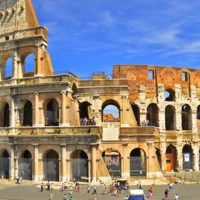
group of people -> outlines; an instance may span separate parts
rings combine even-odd
[[[96,125],[96,123],[94,119],[93,117],[93,119],[89,119],[85,117],[84,118],[80,118],[80,125]]]
[[[172,191],[173,185],[170,181],[169,185],[169,189],[166,189],[164,193],[165,195],[165,200],[166,200],[170,199],[168,197],[170,191]],[[174,199],[175,200],[179,200],[179,198],[178,194],[175,194]]]

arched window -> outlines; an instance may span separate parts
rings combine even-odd
[[[49,101],[47,105],[46,116],[46,125],[49,126],[59,126],[59,109],[58,102],[54,99],[53,99]]]
[[[137,122],[138,127],[140,124],[140,116],[139,111],[140,113],[139,108],[137,105],[133,104],[132,106],[131,104],[133,112],[136,120]]]
[[[165,101],[175,101],[175,94],[174,90],[170,89],[167,90],[166,89],[164,93],[165,97]]]
[[[7,79],[12,78],[13,72],[13,60],[11,57],[7,59],[5,69],[5,79]]]
[[[175,110],[174,106],[168,105],[167,107],[166,105],[165,112],[165,122],[166,130],[176,130],[176,121],[175,114]]]
[[[35,67],[35,63],[34,54],[32,53],[30,54],[25,57],[24,64],[24,77],[34,76],[32,75],[34,75]]]
[[[120,122],[120,109],[119,105],[116,101],[112,100],[107,100],[107,101],[103,103],[102,108],[102,120],[105,122]]]
[[[189,105],[186,104],[182,106],[182,129],[185,130],[192,130],[192,116],[191,109]]]
[[[154,126],[158,127],[159,126],[158,121],[159,117],[158,119],[158,108],[156,104],[153,103],[149,105],[147,109],[147,113],[146,118],[148,127],[149,126]]]

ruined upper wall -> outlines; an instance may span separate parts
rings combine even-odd
[[[158,84],[163,84],[165,88],[166,89],[170,89],[175,90],[175,85],[180,85],[182,91],[182,95],[186,97],[190,95],[190,87],[195,85],[197,92],[198,99],[200,96],[200,70],[194,69],[175,67],[165,67],[145,65],[114,65],[113,70],[113,78],[116,79],[127,79],[127,80],[129,87],[130,94],[131,94],[133,98],[138,98],[138,90],[142,84],[143,85],[147,88],[146,89],[147,97],[151,98],[156,97],[156,89]],[[152,72],[153,76],[153,79],[149,78],[149,72]],[[184,74],[186,79],[185,81],[184,79]]]
[[[25,29],[38,27],[39,25],[35,12],[33,8],[31,0],[1,0],[0,3],[0,35],[1,35],[19,30],[23,30]]]

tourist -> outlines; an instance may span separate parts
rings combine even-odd
[[[93,197],[93,200],[97,200],[96,193]]]
[[[50,184],[51,186],[49,179],[47,182],[47,190],[50,190]]]
[[[179,200],[179,197],[177,193],[174,197],[174,200]]]
[[[95,185],[94,184],[93,190],[93,194],[97,195],[97,189]]]
[[[169,185],[169,190],[172,191],[172,186],[173,188],[171,181]]]
[[[63,195],[63,200],[67,200],[66,193]]]
[[[142,189],[142,182],[140,180],[139,185],[139,189]]]
[[[165,192],[165,200],[168,200],[168,189],[166,189]]]
[[[73,189],[73,188],[71,184],[69,190],[70,190],[70,194],[72,197]]]
[[[86,191],[86,196],[90,195],[90,186],[88,184]]]
[[[64,191],[65,187],[65,185],[62,181],[61,190]]]
[[[40,188],[41,188],[41,192],[43,192],[44,186],[43,182],[42,181]]]

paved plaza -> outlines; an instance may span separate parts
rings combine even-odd
[[[0,181],[0,200],[9,200],[7,199],[14,200],[50,200],[50,191],[45,189],[42,193],[40,190],[40,183],[35,183],[24,181],[19,185],[13,182],[9,181]],[[178,193],[180,200],[200,200],[200,184],[194,183],[195,184],[174,184],[171,192],[169,192],[169,200],[173,200],[176,193]],[[143,185],[144,192],[146,193],[150,187],[153,187],[154,195],[150,198],[146,198],[149,199],[156,200],[160,200],[164,199],[164,191],[169,188],[168,184],[162,184],[160,185],[157,184],[153,185]],[[125,191],[120,195],[116,197],[112,193],[103,194],[103,186],[97,186],[97,200],[109,200],[114,199],[119,200],[123,200],[125,196],[129,194],[129,191]],[[80,186],[81,192],[73,192],[73,200],[93,200],[93,195],[87,196],[85,195],[86,191],[86,183]],[[55,183],[55,189],[53,193],[53,200],[62,200],[63,194],[67,192],[67,200],[69,200],[70,195],[69,194],[69,186],[67,191],[61,191],[61,183]],[[138,185],[131,185],[129,189],[138,189]]]

